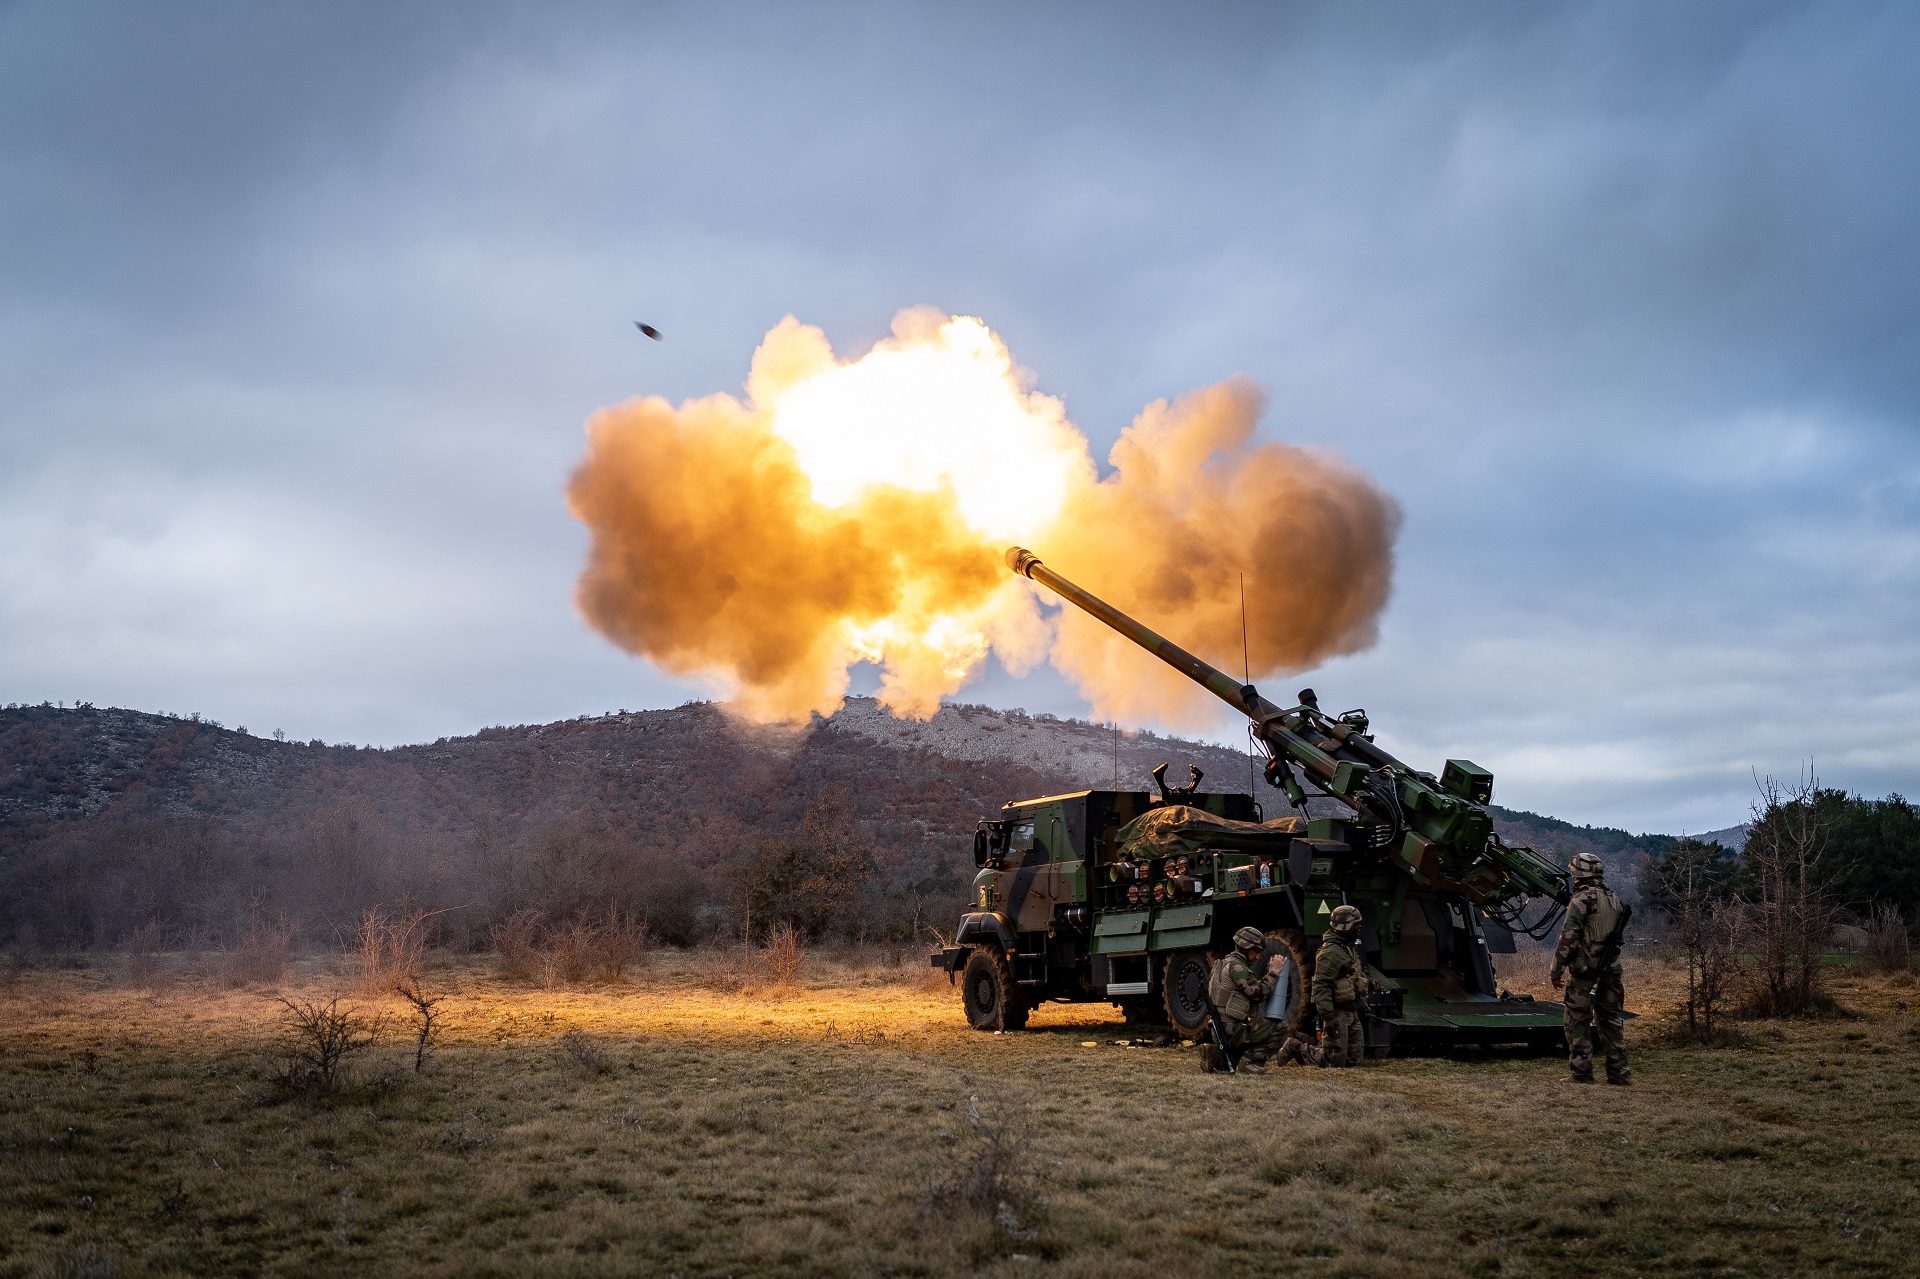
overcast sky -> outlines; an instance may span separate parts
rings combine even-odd
[[[102,5],[0,2],[0,702],[76,701],[203,714],[262,733],[387,744],[700,696],[589,633],[569,604],[585,541],[561,499],[589,412],[633,395],[738,392],[759,336],[790,312],[857,353],[913,303],[982,316],[1103,452],[1144,403],[1244,372],[1272,393],[1267,436],[1334,449],[1374,475],[1407,512],[1381,645],[1306,676],[1332,709],[1366,705],[1386,745],[1424,768],[1464,755],[1496,771],[1498,800],[1578,821],[1695,832],[1743,819],[1757,773],[1793,776],[1810,758],[1829,785],[1920,795],[1920,8],[1888,4],[1037,5]],[[990,674],[961,698],[1073,715],[1086,709],[1056,677]]]

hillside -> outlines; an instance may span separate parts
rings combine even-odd
[[[968,846],[975,821],[1011,799],[1120,783],[1146,789],[1151,767],[1165,761],[1175,782],[1198,764],[1206,792],[1246,788],[1246,755],[1219,746],[977,706],[947,706],[927,723],[893,720],[870,699],[853,698],[838,715],[797,732],[744,726],[710,703],[484,731],[392,750],[262,739],[203,720],[87,706],[0,708],[0,936],[106,945],[149,923],[180,936],[226,937],[250,918],[285,917],[312,938],[340,935],[367,907],[405,902],[443,911],[474,941],[510,912],[528,906],[554,917],[613,904],[647,916],[661,934],[688,941],[724,925],[734,868],[766,842],[792,838],[810,812],[828,815],[844,837],[868,848],[876,871],[862,919],[888,929],[924,901],[958,899],[971,872]],[[1628,878],[1665,839],[1575,826],[1530,814],[1496,809],[1501,834],[1561,854],[1596,850]]]
[[[208,721],[86,706],[0,708],[0,934],[73,944],[108,943],[146,924],[221,938],[259,914],[287,917],[314,938],[341,933],[366,907],[403,901],[459,913],[475,936],[522,905],[559,915],[612,903],[647,915],[658,931],[688,941],[719,925],[731,867],[765,841],[791,838],[810,811],[827,811],[870,851],[877,871],[868,915],[916,897],[957,898],[964,889],[973,823],[1008,800],[1109,783],[1114,765],[1113,735],[1094,727],[973,707],[948,707],[929,724],[895,726],[866,699],[854,699],[841,715],[798,732],[747,727],[708,703],[509,728],[388,750],[256,738]],[[1201,761],[1208,789],[1229,788],[1245,757],[1210,746],[1122,736],[1119,757],[1139,787],[1152,763]]]
[[[1171,761],[1176,782],[1191,761],[1207,771],[1203,791],[1246,788],[1246,755],[1215,746],[1146,734],[1118,736],[1101,727],[974,706],[948,706],[927,723],[894,720],[868,698],[852,698],[838,715],[797,732],[743,725],[705,702],[662,711],[628,712],[541,725],[488,728],[472,736],[390,749],[275,741],[230,730],[214,722],[120,709],[28,707],[0,708],[0,840],[42,837],[64,823],[130,816],[260,823],[304,815],[345,798],[363,798],[415,831],[461,832],[487,813],[526,823],[588,819],[627,831],[655,826],[664,812],[721,811],[749,824],[790,821],[828,790],[849,791],[863,821],[900,825],[930,835],[970,834],[975,818],[1011,798],[1110,784],[1117,773],[1130,786],[1147,787],[1152,766]]]

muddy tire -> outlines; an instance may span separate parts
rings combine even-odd
[[[1029,1010],[1013,982],[1007,962],[995,947],[975,946],[968,958],[961,981],[964,1006],[970,1026],[979,1031],[1017,1030],[1025,1026]]]
[[[1162,988],[1165,1016],[1177,1034],[1190,1039],[1197,1038],[1207,1019],[1205,998],[1212,968],[1206,952],[1200,950],[1178,951],[1167,958],[1163,971]]]

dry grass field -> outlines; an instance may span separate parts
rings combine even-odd
[[[1834,991],[1855,1017],[1816,1023],[1747,1025],[1748,1046],[1704,1051],[1658,1045],[1673,975],[1646,961],[1632,971],[1636,1087],[1569,1089],[1551,1060],[1398,1061],[1340,1073],[1293,1068],[1256,1078],[1200,1075],[1193,1050],[1121,1044],[1128,1032],[1105,1008],[1048,1007],[1025,1034],[983,1037],[964,1028],[956,996],[919,956],[809,958],[796,989],[741,992],[725,955],[661,952],[629,983],[574,994],[501,983],[487,961],[441,961],[427,983],[446,993],[442,1038],[416,1074],[406,1004],[391,998],[345,1000],[382,1025],[333,1092],[276,1084],[284,1011],[273,990],[222,991],[173,966],[132,990],[117,962],[15,973],[0,989],[0,1274],[817,1275],[1517,1275],[1654,1274],[1819,1275],[1912,1273],[1920,1233],[1920,1041],[1913,983],[1838,970]],[[325,997],[345,984],[318,962],[298,966],[286,994]]]

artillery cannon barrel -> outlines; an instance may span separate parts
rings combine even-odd
[[[1007,563],[1016,573],[1041,583],[1159,658],[1251,718],[1261,720],[1260,708],[1270,715],[1279,713],[1279,709],[1259,698],[1251,686],[1241,684],[1048,568],[1039,558],[1025,548],[1013,547],[1006,552]]]
[[[1564,906],[1570,893],[1562,871],[1528,847],[1507,847],[1492,833],[1490,816],[1482,804],[1442,790],[1431,775],[1417,773],[1346,723],[1328,720],[1311,702],[1288,711],[1262,698],[1252,684],[1243,685],[1046,567],[1030,550],[1012,546],[1005,559],[1014,572],[1043,585],[1155,656],[1247,716],[1276,759],[1302,768],[1330,795],[1389,833],[1385,846],[1419,877],[1497,909],[1509,899],[1545,894]],[[1444,860],[1438,868],[1427,864],[1426,850],[1437,849]],[[1288,773],[1286,783],[1292,803],[1303,802]],[[1296,727],[1314,733],[1311,740]]]
[[[1013,546],[1006,551],[1006,562],[1015,573],[1040,583],[1160,659],[1254,721],[1262,737],[1288,753],[1322,779],[1333,778],[1339,763],[1278,723],[1285,710],[1260,696],[1252,684],[1243,685],[1047,567],[1037,556],[1027,549]]]

